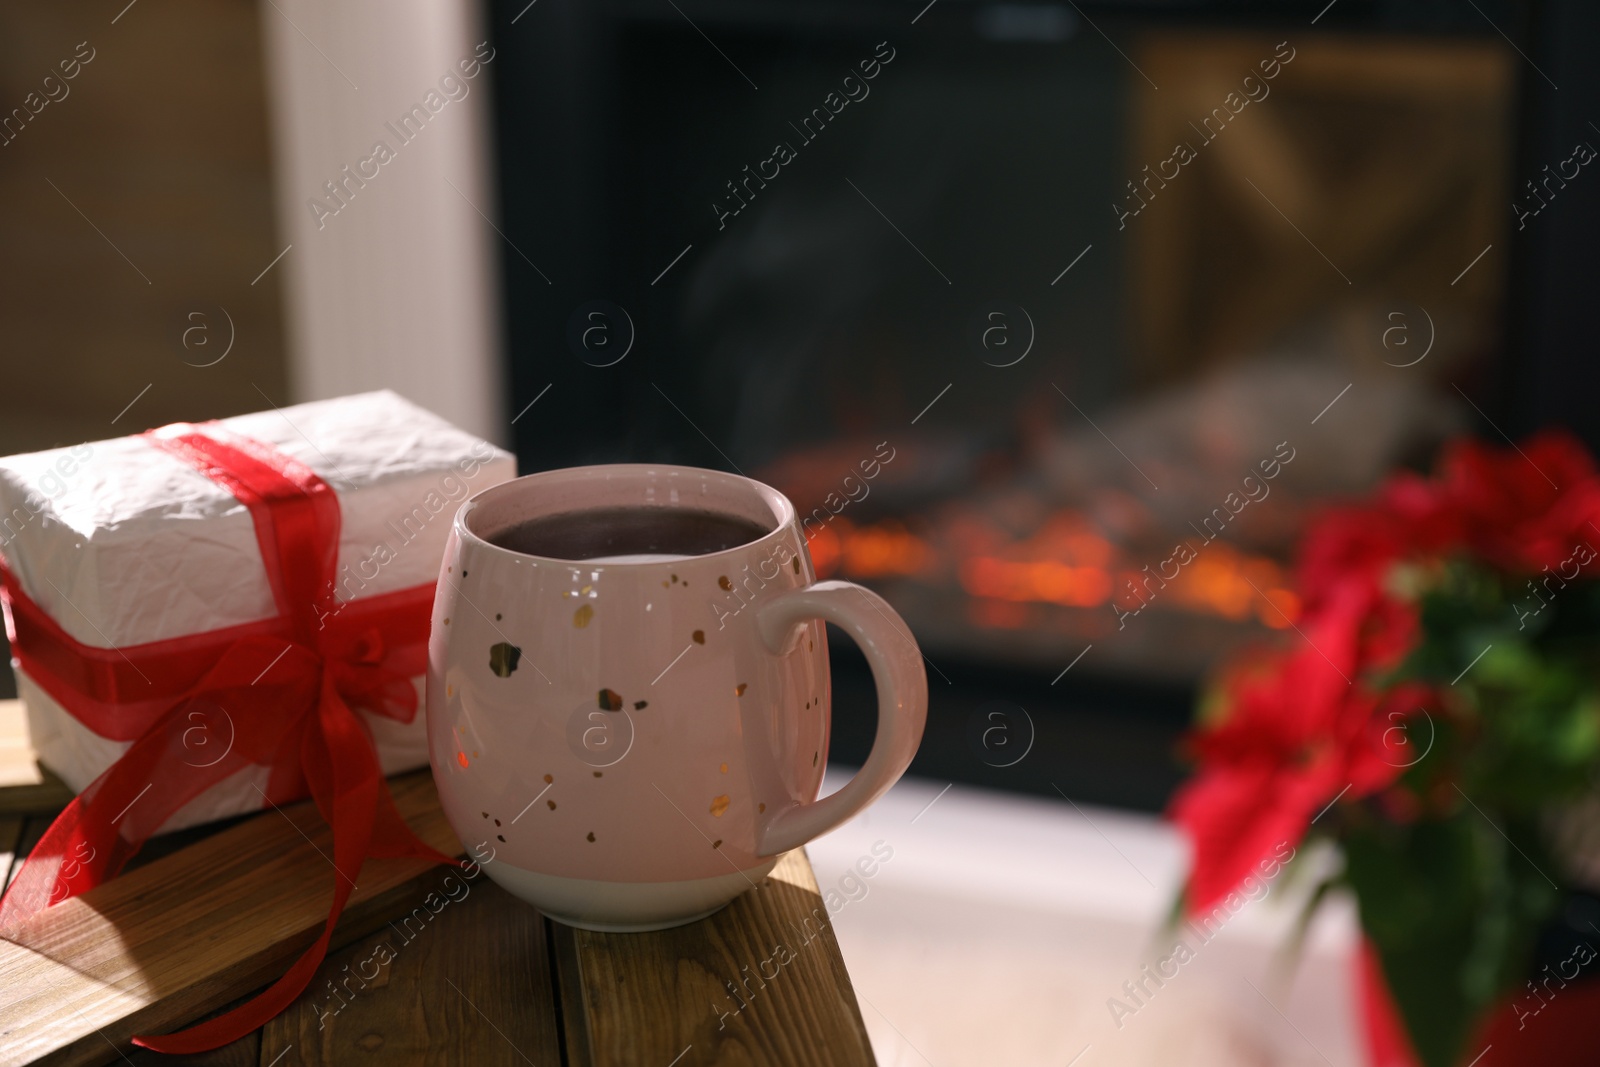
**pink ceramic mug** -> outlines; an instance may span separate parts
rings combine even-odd
[[[446,549],[432,623],[426,700],[431,761],[444,812],[463,842],[497,883],[560,922],[597,930],[645,930],[681,924],[710,914],[759,881],[782,854],[845,822],[886,791],[906,770],[919,744],[926,716],[926,681],[919,650],[895,611],[872,591],[843,581],[816,582],[793,504],[773,488],[736,475],[686,467],[613,464],[525,476],[475,495],[458,511]],[[650,508],[696,512],[746,524],[752,539],[708,554],[554,558],[496,545],[530,522],[587,511],[600,523],[650,518]],[[875,674],[879,712],[875,744],[864,766],[839,792],[817,800],[828,752],[830,697],[824,619],[856,639]]]

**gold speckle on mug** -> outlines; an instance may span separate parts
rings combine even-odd
[[[692,638],[695,643],[703,645],[705,642],[705,638],[703,630],[695,630],[692,634]]]
[[[452,573],[453,571],[453,565],[449,566],[447,566],[447,573]]]
[[[635,710],[642,710],[648,706],[648,702],[644,700],[640,700],[633,703]]]
[[[730,803],[730,797],[727,795],[720,795],[713,798],[709,811],[712,815],[719,818],[725,813]]]
[[[548,800],[547,803],[549,810],[556,810],[557,806],[555,800]]]
[[[720,773],[725,774],[728,772],[728,764],[724,762],[720,764]]]
[[[553,784],[553,777],[549,774],[545,774],[543,777],[543,781],[547,784]]]
[[[601,688],[598,693],[598,705],[601,710],[608,711],[618,711],[622,709],[623,699],[620,694],[607,688]]]
[[[719,576],[718,583],[721,588],[726,591],[732,591],[732,584],[729,578],[725,576]]]
[[[675,573],[670,575],[671,582],[676,583],[679,581],[678,577]]]
[[[502,678],[508,678],[517,668],[521,654],[521,649],[504,641],[491,646],[489,665],[494,674]]]
[[[663,588],[667,588],[671,585],[669,582],[664,580],[661,584],[662,584]]]
[[[594,585],[590,584],[582,587],[577,595],[581,595],[588,594],[592,589]]]
[[[587,840],[592,843],[595,842],[596,838],[594,833],[591,830],[587,835]]]
[[[444,617],[443,624],[448,626],[450,623],[450,617]]]
[[[758,813],[764,813],[766,806],[764,802],[758,803]]]
[[[735,690],[736,696],[742,696],[747,688],[747,683],[740,683]]]
[[[454,693],[454,689],[453,684],[447,684],[446,692],[447,698],[453,697]]]
[[[589,604],[584,604],[574,612],[574,625],[578,628],[586,628],[593,617],[594,613],[593,606]]]

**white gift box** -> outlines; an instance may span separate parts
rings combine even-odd
[[[0,459],[0,554],[24,592],[78,643],[101,648],[120,648],[274,618],[277,612],[250,511],[221,485],[138,435]],[[342,511],[338,570],[340,600],[359,599],[435,582],[450,525],[461,500],[516,475],[514,457],[390,392],[380,391],[219,420],[231,432],[265,443],[309,467],[335,490]],[[65,710],[12,660],[34,747],[42,763],[75,790],[83,790],[132,744],[101,737]],[[269,768],[252,766],[199,795],[162,825],[165,832],[264,807]],[[417,715],[409,724],[362,712],[385,775],[422,767],[428,760],[420,674]],[[369,564],[384,544],[390,549],[381,568]]]

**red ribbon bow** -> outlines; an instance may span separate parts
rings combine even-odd
[[[76,641],[23,592],[14,575],[0,565],[0,592],[15,657],[29,676],[74,716],[100,736],[134,744],[78,796],[49,827],[0,903],[0,927],[16,922],[112,878],[162,824],[205,790],[253,764],[272,768],[262,802],[285,803],[310,794],[333,833],[334,897],[322,935],[275,984],[243,1006],[182,1032],[134,1038],[135,1043],[164,1053],[192,1054],[222,1046],[254,1030],[285,1009],[307,986],[325,955],[336,923],[366,857],[413,857],[446,864],[455,862],[417,839],[395,810],[370,740],[351,705],[409,723],[418,707],[411,678],[424,671],[433,585],[344,602],[333,595],[340,526],[338,497],[313,470],[274,449],[211,424],[178,424],[148,433],[145,438],[229,490],[250,512],[278,613],[270,620],[118,649],[89,646]]]

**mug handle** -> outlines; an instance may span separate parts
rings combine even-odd
[[[876,684],[879,723],[870,756],[852,779],[837,792],[809,804],[799,804],[775,811],[758,831],[757,855],[771,856],[792,850],[843,824],[887,791],[906,771],[920,743],[926,721],[927,685],[921,654],[904,621],[885,600],[872,591],[850,582],[829,580],[784,593],[757,611],[756,623],[763,642],[775,654],[787,654],[799,640],[798,624],[817,617],[836,624],[854,639],[868,659]]]

